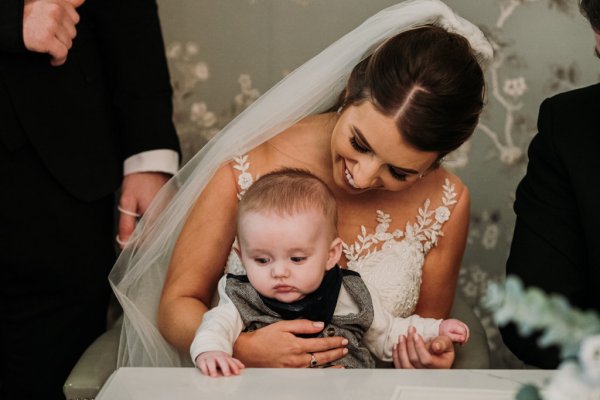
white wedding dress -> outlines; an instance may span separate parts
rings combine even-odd
[[[447,180],[440,190],[440,206],[430,211],[431,199],[425,199],[422,207],[415,211],[414,221],[407,222],[404,230],[398,229],[390,230],[393,220],[384,210],[375,210],[372,218],[378,222],[374,232],[368,232],[364,225],[356,228],[359,233],[354,243],[343,243],[343,254],[348,268],[359,273],[365,282],[379,294],[382,305],[388,312],[397,317],[408,317],[414,313],[419,297],[423,265],[427,254],[437,243],[439,238],[443,236],[442,226],[451,216],[451,208],[456,202],[455,186]],[[239,171],[237,181],[240,199],[256,179],[251,172],[251,160],[246,155],[234,158],[233,168]],[[236,274],[246,274],[236,253],[231,251],[225,271]]]
[[[478,61],[484,66],[491,61],[493,51],[483,34],[476,26],[460,17],[439,0],[408,0],[380,11],[284,78],[232,121],[196,154],[160,192],[138,225],[128,245],[122,252],[109,277],[112,288],[124,311],[124,318],[120,341],[118,366],[191,366],[189,356],[180,354],[162,337],[156,325],[158,304],[174,245],[196,199],[219,167],[273,137],[306,116],[323,112],[333,106],[342,90],[353,67],[367,56],[387,39],[401,32],[428,24],[436,25],[467,38]],[[425,200],[422,208],[415,211],[415,219],[402,230],[388,230],[392,222],[384,210],[373,212],[379,224],[374,232],[363,231],[354,243],[347,243],[344,250],[348,266],[359,271],[366,281],[377,287],[389,298],[385,302],[395,315],[411,314],[417,302],[424,256],[442,234],[441,227],[449,216],[453,190],[452,184],[448,182],[440,191],[441,206],[430,211],[430,202]]]

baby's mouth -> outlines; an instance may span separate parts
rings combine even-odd
[[[288,293],[294,291],[295,289],[294,287],[287,285],[280,284],[275,286],[274,289],[278,292]]]

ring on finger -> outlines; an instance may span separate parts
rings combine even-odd
[[[140,216],[142,215],[136,212],[124,209],[120,206],[118,206],[118,211],[126,215],[131,216],[138,218],[142,217]]]
[[[315,355],[312,352],[308,354],[312,357],[310,359],[309,368],[314,368],[318,366],[318,362]]]
[[[123,247],[127,245],[128,241],[122,241],[117,233],[116,239],[115,237],[117,243],[121,246]]]

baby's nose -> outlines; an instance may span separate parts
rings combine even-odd
[[[281,262],[277,262],[272,265],[271,271],[271,275],[276,278],[288,276],[289,272],[289,270],[285,263]]]

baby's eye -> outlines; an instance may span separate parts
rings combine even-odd
[[[291,261],[295,263],[299,263],[307,259],[305,258],[307,257],[290,257]]]
[[[255,258],[254,261],[259,264],[267,264],[270,260],[271,259],[265,258]]]

